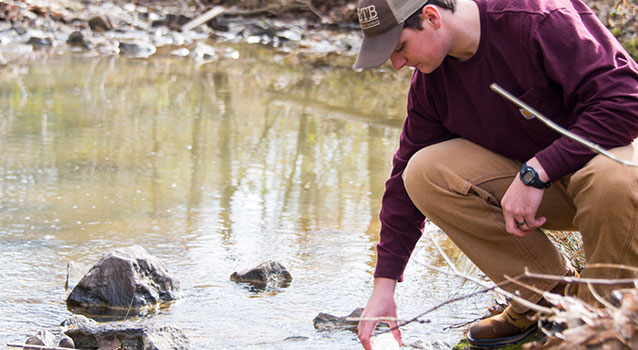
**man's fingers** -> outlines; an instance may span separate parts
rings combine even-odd
[[[523,220],[524,224],[525,225],[519,226],[522,231],[528,231],[541,227],[548,220],[544,217],[535,218],[534,216],[529,216]]]
[[[542,227],[547,220],[545,217],[536,218],[532,218],[534,217],[526,219],[514,219],[512,224],[505,225],[507,232],[516,236],[521,237],[525,236],[535,229]]]
[[[399,344],[399,345],[403,346],[404,344],[402,337],[402,335],[399,327],[398,326],[397,322],[389,322],[389,326],[391,327],[392,331],[391,331],[395,339]]]
[[[376,326],[377,322],[371,321],[360,321],[358,327],[358,337],[365,350],[372,350],[372,347],[370,339],[373,331]]]

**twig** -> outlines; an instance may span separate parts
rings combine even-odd
[[[499,285],[493,288],[496,292],[518,302],[518,303],[538,312],[543,312],[547,313],[550,312],[550,309],[531,302],[514,294],[502,289],[501,289]],[[484,288],[491,288],[487,284],[475,278],[465,275],[447,271],[443,269],[419,262],[424,266],[435,271],[441,272],[450,275],[454,275],[463,279],[473,282],[478,285]]]
[[[636,267],[625,265],[620,264],[602,263],[597,263],[593,264],[588,264],[587,267],[592,268],[609,268],[622,269],[631,271],[636,272],[638,273],[638,267]]]
[[[6,344],[7,347],[15,347],[27,349],[48,350],[69,350],[69,348],[65,348],[53,347],[34,345],[26,344]]]
[[[482,289],[478,291],[451,299],[449,299],[421,313],[414,317],[397,326],[403,326],[414,322],[425,323],[420,318],[427,314],[436,310],[446,305],[451,303],[469,298],[474,296],[480,294],[493,290],[499,286],[496,285],[489,288]],[[383,331],[386,332],[388,331]]]
[[[517,279],[515,279],[507,275],[504,275],[504,278],[509,281],[515,284],[530,290],[538,294],[545,296],[546,293],[552,294],[551,292],[542,290],[532,285],[523,282]]]
[[[128,317],[130,311],[134,300],[135,299],[135,295],[133,295],[130,302],[129,306],[126,313],[124,317],[125,322],[126,321]]]
[[[431,242],[432,242],[439,253],[443,258],[446,262],[449,267],[453,270],[455,274],[460,274],[459,270],[457,268],[453,263],[449,257],[445,253],[436,241],[431,231],[427,231],[430,237]]]
[[[612,153],[606,150],[602,147],[575,134],[568,130],[563,128],[546,117],[502,88],[498,84],[494,83],[490,85],[491,89],[528,112],[533,116],[537,118],[551,129],[565,136],[582,144],[596,153],[601,154],[615,161],[627,166],[638,167],[638,163],[622,160]]]
[[[504,281],[503,283],[468,294],[451,299],[449,299],[425,311],[410,319],[404,320],[392,317],[372,317],[368,318],[356,317],[347,317],[346,320],[349,321],[396,321],[402,324],[398,326],[403,326],[413,322],[426,323],[430,320],[420,320],[420,318],[427,314],[436,310],[446,305],[451,303],[469,298],[474,296],[480,294],[493,290],[498,287],[510,283],[509,281]]]
[[[597,293],[593,287],[592,283],[587,283],[587,286],[589,290],[595,299],[604,306],[611,310],[617,311],[616,310],[618,309],[610,303],[605,300]]]
[[[526,269],[524,274],[526,277],[538,279],[543,279],[555,281],[563,281],[569,283],[573,283],[586,284],[588,283],[604,285],[627,284],[634,284],[637,280],[636,278],[626,279],[616,279],[612,280],[608,279],[588,278],[580,278],[569,276],[559,276],[540,274],[530,272]]]
[[[200,16],[188,22],[182,26],[182,31],[185,32],[189,31],[204,23],[221,14],[226,10],[222,6],[217,6],[212,8]]]
[[[408,321],[393,317],[346,317],[345,320],[346,321],[352,322],[357,321],[367,321],[386,322],[399,322]]]

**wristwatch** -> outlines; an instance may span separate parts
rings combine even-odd
[[[544,182],[540,180],[538,174],[535,169],[529,166],[525,163],[523,163],[520,169],[520,179],[525,185],[534,187],[540,189],[545,189],[550,186],[550,182]]]

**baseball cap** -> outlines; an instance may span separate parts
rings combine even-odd
[[[357,12],[359,23],[364,35],[363,41],[354,65],[355,68],[370,68],[383,64],[392,54],[399,40],[404,23],[407,18],[421,8],[429,0],[359,0],[357,6]]]

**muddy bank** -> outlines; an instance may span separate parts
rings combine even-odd
[[[361,40],[356,18],[355,1],[334,0],[326,1],[302,0],[279,0],[273,1],[251,0],[194,0],[188,3],[169,1],[131,1],[37,0],[33,1],[9,0],[0,3],[0,64],[5,65],[39,59],[53,54],[114,55],[142,58],[158,55],[190,56],[197,60],[210,61],[222,56],[234,57],[235,52],[217,52],[213,47],[216,42],[243,42],[270,46],[310,64],[348,66],[352,64]],[[622,0],[608,1],[590,0],[586,1],[635,58],[638,57],[637,15],[638,6]],[[214,17],[205,16],[212,8],[215,13]]]
[[[189,56],[202,61],[210,61],[224,55],[237,55],[233,52],[217,52],[211,46],[216,42],[244,42],[271,46],[280,51],[305,58],[349,57],[337,64],[350,65],[362,39],[354,18],[354,4],[339,8],[342,12],[320,6],[308,6],[298,2],[271,2],[266,4],[242,2],[237,4],[231,2],[204,4],[197,2],[188,6],[182,3],[162,2],[84,2],[77,0],[43,1],[26,2],[10,0],[0,4],[0,63],[4,65],[38,59],[52,54],[117,55],[139,58],[161,55]],[[211,18],[204,16],[213,8],[216,16]]]

